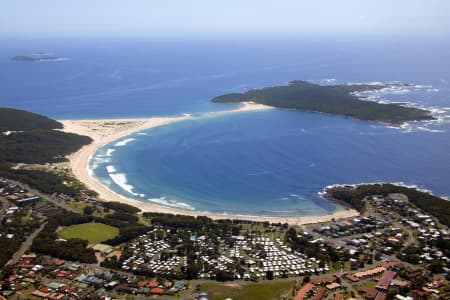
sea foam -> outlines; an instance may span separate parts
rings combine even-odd
[[[127,138],[125,139],[120,141],[115,144],[114,146],[119,147],[125,146],[129,143],[136,140],[135,138]]]
[[[115,153],[116,149],[110,148],[108,149],[107,150],[105,155],[107,156],[111,156],[113,153],[114,151]]]
[[[130,185],[127,180],[126,174],[122,173],[109,173],[109,175],[113,181],[114,183],[127,192],[135,196],[140,196],[140,194],[134,192],[134,186]]]
[[[179,202],[174,200],[169,200],[164,197],[160,197],[162,198],[151,198],[147,199],[148,201],[156,203],[162,205],[177,208],[189,210],[194,210],[196,209],[192,206],[188,204],[183,202]]]
[[[116,168],[114,166],[110,165],[106,166],[106,168],[108,173],[113,173],[117,172]]]

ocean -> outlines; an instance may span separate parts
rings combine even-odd
[[[449,39],[385,38],[299,38],[243,39],[221,40],[167,40],[161,39],[91,40],[8,40],[0,45],[0,106],[25,109],[60,119],[125,118],[194,114],[194,119],[144,131],[121,139],[100,149],[88,163],[94,176],[112,190],[130,198],[184,209],[221,213],[273,216],[304,216],[326,214],[343,208],[318,196],[326,185],[368,182],[402,182],[446,197],[450,196],[450,67]],[[356,82],[385,82],[400,81],[411,86],[360,95],[371,101],[396,102],[432,109],[438,120],[424,123],[412,122],[400,128],[392,128],[386,125],[315,113],[281,110],[259,111],[212,117],[205,116],[205,112],[234,109],[236,105],[210,103],[211,98],[220,94],[282,84],[298,79],[324,84]],[[10,57],[44,52],[66,59],[52,62],[14,62]]]

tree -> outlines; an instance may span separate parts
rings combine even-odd
[[[437,259],[435,259],[430,263],[429,267],[432,274],[441,273],[443,272],[443,265],[441,261]]]
[[[83,209],[83,213],[86,215],[92,215],[92,214],[94,211],[92,207],[90,206],[85,206]]]

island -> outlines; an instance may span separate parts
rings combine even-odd
[[[243,93],[234,93],[222,95],[214,98],[210,101],[217,103],[228,103],[253,102],[279,108],[294,109],[298,110],[324,113],[348,117],[363,120],[381,122],[396,126],[409,121],[415,121],[432,120],[434,119],[430,111],[417,108],[409,107],[399,104],[387,104],[361,99],[355,93],[359,92],[379,90],[399,84],[353,84],[331,85],[320,85],[304,81],[291,81],[288,85],[282,86],[267,87],[260,89],[253,89]]]
[[[63,60],[62,58],[58,57],[50,56],[43,54],[38,54],[34,55],[18,55],[13,57],[12,59],[13,61],[24,62],[35,62],[54,61],[58,61]]]

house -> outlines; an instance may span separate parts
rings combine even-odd
[[[337,293],[333,299],[336,300],[343,300],[345,299],[345,295],[340,293],[338,293],[338,295]]]
[[[294,299],[297,300],[301,300],[305,299],[308,294],[313,290],[314,286],[312,283],[307,283],[306,285],[301,288]]]
[[[152,288],[150,292],[151,294],[158,295],[163,295],[165,291],[164,289],[160,288]]]
[[[394,279],[397,274],[396,272],[387,270],[389,271],[386,271],[379,280],[375,287],[376,287],[376,289],[386,292],[389,288],[393,279]]]
[[[332,282],[334,283],[331,283],[327,285],[326,286],[327,289],[329,290],[333,290],[341,287],[342,286],[338,283],[336,282]]]
[[[328,284],[336,282],[337,278],[333,276],[331,277],[321,278],[315,279],[311,281],[312,284],[317,285]]]
[[[150,289],[151,288],[156,288],[161,284],[157,281],[154,280],[150,281],[147,283],[147,285]]]
[[[358,292],[362,294],[365,298],[370,299],[375,299],[378,293],[378,291],[374,288],[370,288],[362,287],[358,289]]]
[[[103,255],[107,255],[111,253],[114,249],[114,248],[108,245],[104,244],[97,244],[92,247],[96,252],[100,252]]]
[[[314,296],[310,299],[315,300],[319,300],[323,299],[324,296],[326,292],[326,288],[322,287],[314,294]]]
[[[386,262],[382,264],[381,263],[381,267],[386,268],[384,269],[388,270],[392,268],[398,268],[402,266],[403,265],[399,262],[395,261],[390,261]]]
[[[59,267],[65,264],[65,261],[60,259],[56,259],[54,262],[55,265]]]
[[[341,223],[344,225],[348,227],[351,227],[355,225],[350,221],[346,220],[345,220]]]

